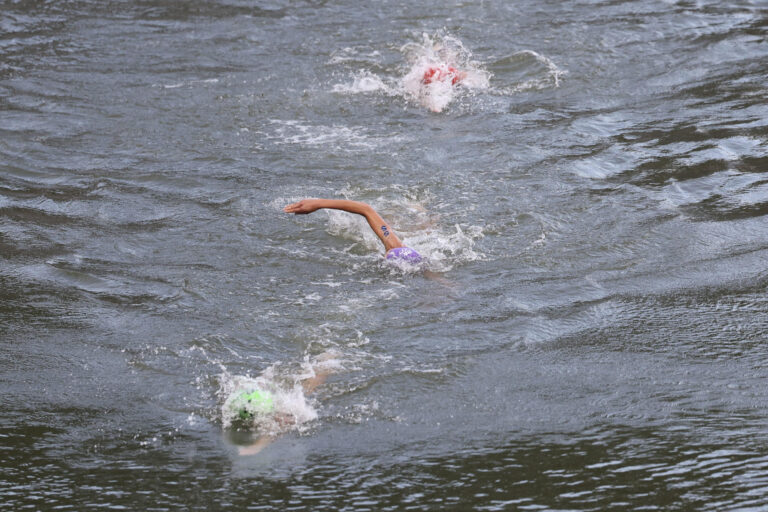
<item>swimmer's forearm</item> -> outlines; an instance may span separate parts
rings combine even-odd
[[[321,199],[304,199],[304,200],[288,205],[284,209],[285,213],[306,214],[311,213],[319,209],[327,208],[330,209],[337,209],[365,216],[375,212],[372,207],[365,203],[347,200]]]
[[[357,201],[349,201],[345,199],[320,199],[326,205],[321,208],[331,208],[361,215],[368,221],[368,224],[384,245],[384,250],[388,250],[403,246],[403,244],[386,221],[368,204]]]
[[[289,205],[284,208],[285,213],[307,214],[323,208],[330,209],[337,209],[368,217],[373,215],[377,215],[374,209],[369,205],[362,202],[347,200],[325,199],[306,199]]]
[[[321,199],[322,208],[326,208],[337,209],[364,216],[368,222],[370,227],[383,243],[386,251],[397,247],[401,247],[402,243],[389,225],[371,206],[366,203],[348,200],[339,200]]]

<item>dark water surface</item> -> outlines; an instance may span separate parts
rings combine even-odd
[[[768,510],[768,88],[768,5],[759,1],[625,1],[309,2],[223,0],[35,1],[0,1],[0,506],[4,510],[422,510]],[[286,432],[257,456],[238,455],[253,434],[225,428],[221,407],[233,378],[264,373],[289,383],[330,353],[336,369],[305,405],[318,417]],[[458,39],[490,81],[488,87],[459,89],[442,113],[431,112],[406,92],[402,80],[410,66],[402,46],[422,44]],[[368,228],[343,213],[285,216],[281,206],[306,196],[360,199],[373,203],[444,280],[386,266]]]

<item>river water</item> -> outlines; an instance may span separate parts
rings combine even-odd
[[[0,1],[0,507],[4,510],[471,510],[764,510],[768,501],[768,221],[768,11],[765,2],[716,0],[381,2],[203,0],[67,1]],[[385,264],[381,247],[360,217],[325,210],[301,217],[283,214],[282,206],[305,197],[336,197],[370,202],[427,261],[427,272]],[[256,379],[273,387],[294,419],[271,430],[273,441],[252,452],[264,425],[233,426],[223,405],[237,388]],[[429,64],[458,65],[468,76],[464,82],[421,84],[420,77]],[[301,391],[302,378],[326,376],[314,392]]]

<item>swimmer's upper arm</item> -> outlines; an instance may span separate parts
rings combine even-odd
[[[371,228],[384,245],[386,251],[395,248],[404,246],[388,223],[368,204],[363,202],[347,200],[321,200],[320,207],[338,209],[364,216]]]

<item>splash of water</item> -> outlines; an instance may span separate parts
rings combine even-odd
[[[366,93],[380,91],[388,95],[392,95],[396,94],[396,89],[385,83],[383,79],[367,70],[363,70],[356,73],[351,84],[335,84],[332,91],[339,93]]]
[[[406,97],[415,101],[434,112],[440,112],[459,94],[461,89],[488,89],[491,74],[483,69],[482,65],[472,59],[472,54],[458,38],[439,33],[433,36],[423,34],[421,43],[408,43],[401,48],[410,68],[401,81],[401,87]]]
[[[405,73],[401,76],[379,76],[367,69],[356,71],[352,83],[336,84],[332,91],[343,94],[357,94],[376,93],[391,96],[400,96],[434,112],[441,112],[460,96],[486,90],[493,94],[512,95],[527,91],[559,87],[567,71],[559,67],[548,57],[532,50],[522,50],[491,62],[487,66],[473,59],[472,54],[459,39],[442,31],[433,35],[423,34],[420,42],[407,43],[400,48],[406,61]],[[498,84],[492,88],[489,81],[492,76],[496,77]]]
[[[482,65],[472,59],[472,54],[458,38],[442,33],[438,33],[434,35],[422,34],[422,42],[405,44],[401,50],[405,57],[407,68],[403,76],[388,79],[380,77],[367,70],[359,71],[355,74],[351,84],[338,84],[333,87],[334,92],[349,94],[378,92],[391,96],[401,96],[435,112],[441,112],[459,95],[469,90],[488,88],[491,75]]]
[[[482,258],[482,254],[475,250],[475,241],[483,236],[482,228],[478,226],[463,226],[456,224],[451,227],[439,227],[435,229],[422,230],[404,235],[404,239],[409,246],[417,247],[419,251],[427,260],[428,268],[435,271],[444,272],[449,270],[458,264],[474,261]]]
[[[232,375],[225,370],[220,377],[218,395],[223,401],[221,408],[221,420],[224,428],[240,427],[272,435],[288,430],[302,431],[308,423],[316,419],[318,415],[316,410],[305,395],[300,382],[303,378],[308,378],[314,375],[311,365],[303,365],[301,373],[281,376],[278,365],[273,365],[256,378],[244,375]],[[240,418],[240,405],[237,398],[244,393],[249,393],[258,390],[270,394],[273,404],[273,411],[268,414],[255,414],[247,419]]]

